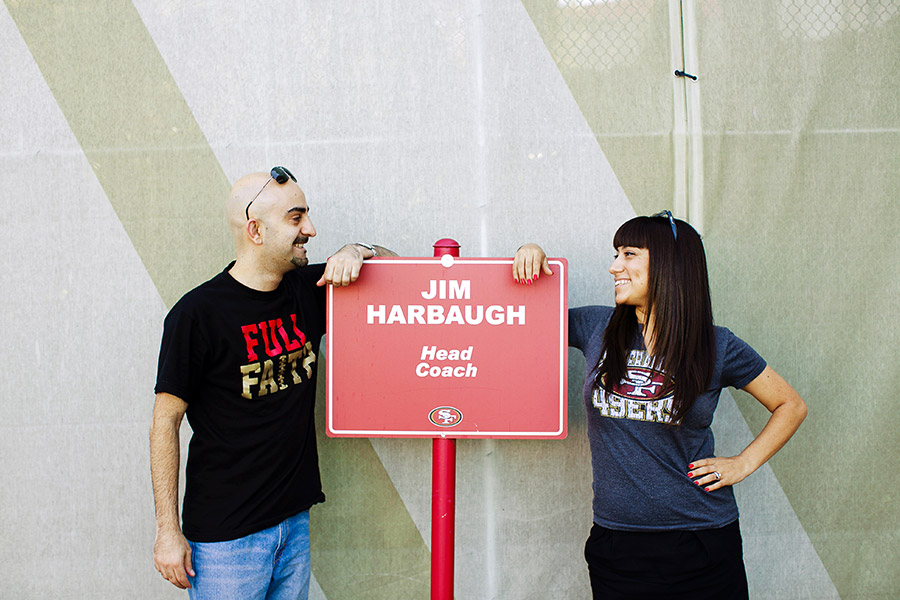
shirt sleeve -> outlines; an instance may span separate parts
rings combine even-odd
[[[324,315],[326,310],[327,296],[327,284],[317,288],[316,283],[323,276],[325,269],[325,262],[318,264],[314,264],[304,268],[304,278],[305,278],[319,310],[319,314]]]
[[[168,393],[188,402],[192,400],[198,383],[195,379],[196,374],[202,372],[202,365],[207,352],[208,345],[200,333],[190,312],[177,303],[166,317],[159,355],[157,378],[155,389],[155,393]]]
[[[765,368],[767,363],[752,347],[726,328],[719,328],[719,335],[723,335],[723,343],[719,346],[724,348],[724,358],[722,378],[722,387],[729,386],[741,389],[755,379]]]
[[[326,323],[327,285],[316,286],[316,282],[321,278],[325,270],[325,263],[316,263],[295,270],[286,275],[294,289],[294,293],[299,296],[298,302],[302,305],[307,306],[307,299],[311,298],[315,313],[306,316],[314,320],[306,324],[310,326],[316,324],[320,334],[325,332]]]
[[[584,306],[586,307],[571,308],[568,312],[569,340],[569,346],[577,348],[583,351],[599,326],[605,329],[609,316],[612,312],[612,308],[601,306]]]

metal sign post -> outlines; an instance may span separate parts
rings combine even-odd
[[[432,491],[432,513],[431,600],[453,600],[454,568],[455,504],[456,440],[445,437],[433,438]],[[445,238],[434,243],[434,257],[448,256],[459,257],[459,244],[453,240]]]

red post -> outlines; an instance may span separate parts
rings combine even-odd
[[[454,566],[455,498],[456,439],[433,438],[432,495],[431,575],[431,600],[453,600]],[[440,257],[446,255],[458,257],[460,246],[455,240],[445,238],[437,241],[434,245],[434,257]]]

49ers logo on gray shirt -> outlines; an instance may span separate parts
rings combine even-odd
[[[664,373],[653,366],[653,358],[644,351],[632,351],[629,356],[626,377],[613,387],[614,393],[609,393],[601,387],[594,387],[592,401],[593,406],[598,409],[603,417],[662,423],[669,423],[673,397],[670,391],[663,397],[659,397],[670,382]]]

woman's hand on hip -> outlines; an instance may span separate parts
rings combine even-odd
[[[716,457],[698,460],[689,465],[687,474],[696,484],[709,493],[725,486],[732,486],[742,481],[754,471],[743,457],[736,457]]]

